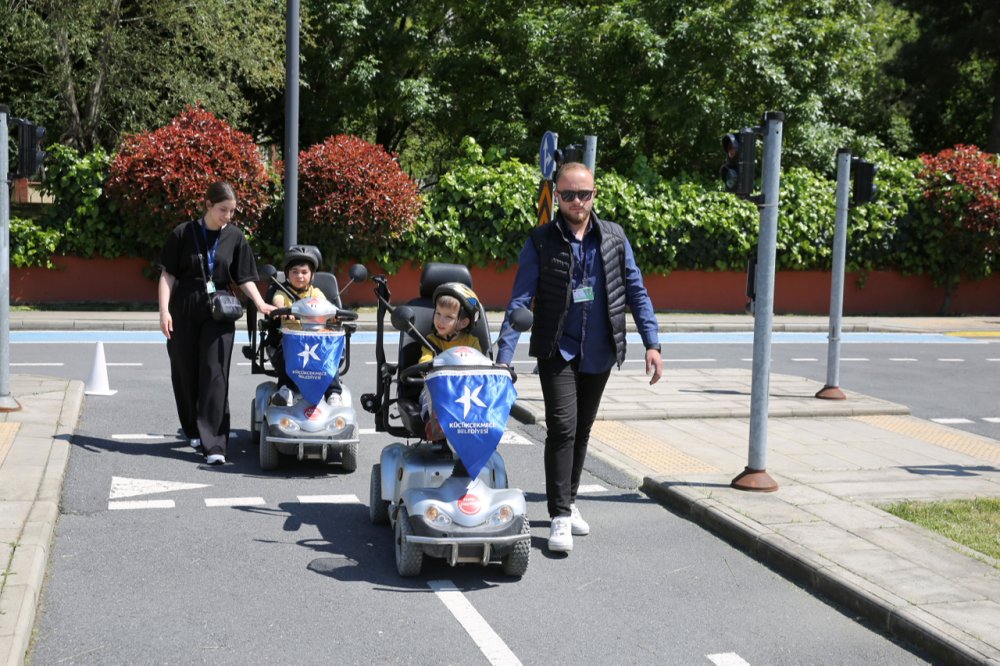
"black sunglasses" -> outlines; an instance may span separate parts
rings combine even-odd
[[[589,201],[594,193],[593,189],[589,190],[580,190],[576,191],[572,190],[557,190],[560,200],[568,203],[572,202],[577,198],[579,198],[581,202]]]

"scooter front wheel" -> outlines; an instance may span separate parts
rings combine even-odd
[[[406,537],[411,536],[413,532],[409,520],[409,515],[404,505],[399,510],[396,518],[395,541],[395,556],[398,574],[403,577],[410,577],[419,575],[423,560],[423,552],[420,546],[407,541]]]
[[[262,425],[259,435],[259,461],[261,469],[265,471],[277,469],[279,463],[279,453],[273,443],[269,441],[268,434],[268,425],[265,419]]]
[[[370,481],[369,506],[369,514],[371,522],[376,525],[385,525],[389,523],[389,502],[382,499],[381,464],[375,464],[372,469]]]
[[[530,539],[525,539],[517,542],[512,551],[501,559],[503,571],[506,575],[517,577],[521,577],[526,573],[529,563],[531,546]],[[526,516],[521,516],[522,525],[521,532],[522,535],[530,535],[530,524]]]

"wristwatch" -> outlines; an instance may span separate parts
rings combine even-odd
[[[658,343],[654,344],[645,346],[647,350],[653,350],[657,352],[661,352],[661,345]]]

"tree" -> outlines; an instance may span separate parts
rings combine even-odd
[[[11,94],[11,103],[31,108],[35,118],[46,123],[53,138],[85,151],[99,145],[112,150],[123,134],[147,129],[164,123],[186,104],[199,102],[237,123],[249,116],[249,97],[275,96],[283,82],[283,3],[242,0],[200,0],[195,4],[178,0],[6,0],[11,6],[0,28],[0,90]]]
[[[924,150],[936,151],[942,147],[962,143],[984,146],[989,152],[1000,153],[1000,5],[994,0],[968,0],[958,3],[929,0],[892,0],[899,6],[913,13],[919,33],[901,49],[889,70],[906,80],[905,93],[896,101],[910,115],[918,145]]]

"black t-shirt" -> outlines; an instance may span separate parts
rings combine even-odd
[[[173,275],[177,280],[184,282],[196,281],[203,282],[203,270],[208,273],[206,238],[202,235],[201,220],[180,223],[170,234],[162,250],[159,263],[161,270]],[[207,231],[208,249],[215,245],[215,235],[218,239],[213,274],[208,278],[215,282],[218,288],[223,288],[231,282],[238,284],[259,280],[256,261],[243,233],[234,224],[229,224],[217,232]],[[202,258],[199,266],[199,252]]]

